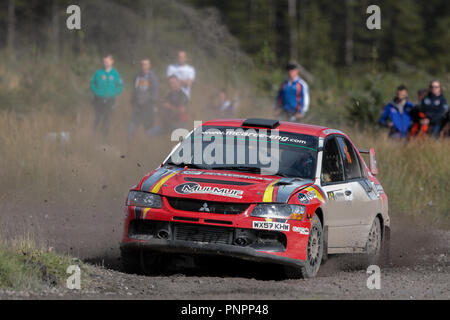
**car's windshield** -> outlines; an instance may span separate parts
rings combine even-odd
[[[172,153],[166,162],[167,165],[185,166],[199,169],[232,170],[277,175],[285,177],[296,177],[310,179],[314,177],[316,165],[318,138],[313,136],[273,130],[248,129],[244,128],[203,126],[193,131]]]

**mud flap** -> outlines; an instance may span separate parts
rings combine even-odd
[[[324,226],[323,233],[323,250],[322,263],[328,260],[328,226]]]
[[[390,242],[391,232],[390,227],[384,226],[383,230],[382,249],[382,254],[381,256],[382,262],[387,263],[389,263],[390,259]]]

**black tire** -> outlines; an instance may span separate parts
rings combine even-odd
[[[169,257],[159,253],[152,253],[154,252],[148,253],[143,251],[141,253],[141,257],[140,261],[141,267],[143,274],[148,275],[159,275],[164,274],[167,270],[170,263],[170,259]]]
[[[122,268],[125,273],[134,274],[142,274],[141,261],[141,255],[140,251],[129,251],[121,250],[121,256]]]
[[[323,228],[320,220],[317,215],[314,215],[311,223],[311,227],[308,241],[307,254],[307,259],[304,266],[300,267],[296,267],[286,266],[284,269],[286,277],[291,279],[308,278],[312,278],[316,276],[321,264],[322,259],[323,255],[323,248],[324,244],[323,239]]]
[[[383,252],[383,239],[380,217],[376,217],[373,222],[370,230],[368,236],[365,249],[365,264],[367,265],[378,264],[382,258]]]

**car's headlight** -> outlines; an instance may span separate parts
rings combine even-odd
[[[301,205],[281,204],[259,204],[252,210],[251,216],[255,217],[270,218],[277,218],[297,220],[303,220],[306,212],[306,207]]]
[[[162,204],[161,197],[158,195],[150,193],[135,191],[130,191],[128,198],[127,205],[132,206],[144,207],[153,208],[161,208]]]

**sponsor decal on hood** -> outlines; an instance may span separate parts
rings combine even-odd
[[[239,174],[234,174],[217,172],[205,171],[183,171],[182,174],[187,175],[205,175],[212,176],[229,177],[241,179],[248,179],[266,181],[272,181],[272,179],[264,177],[252,176],[245,175]]]
[[[225,188],[206,186],[202,186],[199,184],[194,182],[191,182],[178,185],[174,188],[177,193],[185,195],[188,194],[209,194],[214,195],[234,198],[241,199],[244,192],[243,190],[240,190]]]
[[[294,178],[281,178],[277,176],[267,176],[256,174],[241,174],[237,172],[225,172],[217,170],[198,170],[166,166],[157,169],[142,180],[138,187],[142,191],[155,193],[169,197],[186,197],[205,200],[214,201],[211,197],[218,196],[223,199],[218,201],[232,202],[233,201],[248,203],[288,203],[291,197],[300,190],[313,186],[313,181],[309,180]],[[216,177],[221,180],[213,179]]]

